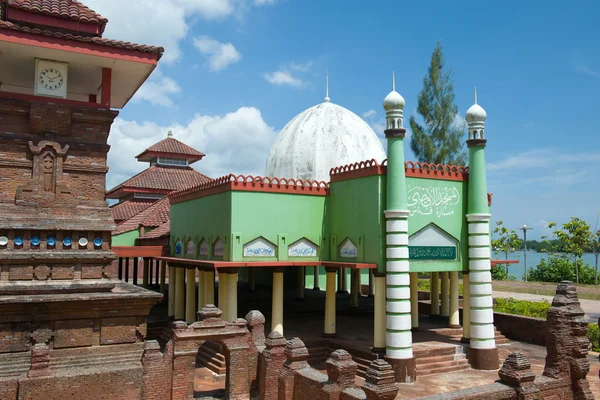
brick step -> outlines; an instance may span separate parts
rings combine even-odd
[[[452,361],[459,360],[466,360],[466,354],[455,354],[453,355],[447,355],[430,357],[416,358],[416,364],[418,368],[421,365],[427,365],[434,364],[440,362]]]
[[[440,367],[421,370],[417,367],[417,376],[423,376],[435,374],[467,370],[470,369],[469,363],[464,360],[464,363],[457,364],[455,365],[451,365]]]
[[[428,342],[424,343],[418,343],[413,345],[413,354],[415,358],[419,358],[432,357],[444,355],[452,355],[456,354],[457,350],[456,349],[457,345],[439,342]]]
[[[121,365],[127,363],[141,363],[141,357],[139,353],[126,354],[113,354],[99,355],[93,359],[74,356],[67,356],[50,358],[50,362],[49,367],[55,369],[78,367],[79,368],[102,365],[106,366],[107,365],[116,364]]]
[[[464,358],[463,359],[451,360],[447,360],[428,363],[421,364],[417,364],[417,371],[422,371],[435,370],[440,368],[444,368],[454,366],[465,366],[463,365],[469,366],[468,359]]]
[[[17,376],[28,371],[32,364],[28,361],[23,361],[21,362],[14,362],[6,363],[0,366],[0,378],[3,378]]]
[[[221,348],[216,344],[208,343],[200,347],[196,360],[197,364],[211,371],[215,374],[220,376],[226,374],[226,360],[224,355],[220,352]]]
[[[197,358],[205,360],[211,360],[216,363],[218,364],[222,363],[224,366],[226,362],[225,356],[222,353],[201,346],[199,349]]]

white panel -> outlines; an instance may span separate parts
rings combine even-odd
[[[304,238],[297,241],[288,247],[288,257],[317,257],[317,245],[308,240]]]
[[[468,241],[469,245],[472,246],[488,246],[490,243],[489,235],[479,235],[475,236],[469,236]]]
[[[409,272],[410,265],[408,260],[402,260],[398,261],[387,261],[386,264],[386,270],[390,272]]]
[[[491,274],[492,273],[488,271],[484,271],[482,272],[470,272],[470,282],[473,283],[487,283],[492,281]]]
[[[390,348],[386,349],[386,357],[392,359],[409,359],[413,357],[413,355],[412,348],[395,350],[397,349],[388,349]]]
[[[216,256],[223,256],[224,254],[224,244],[221,239],[219,239],[214,243],[213,248],[213,255]]]
[[[408,235],[404,233],[400,233],[402,234],[398,234],[386,235],[386,244],[389,245],[403,245],[407,246],[409,241],[408,239]]]
[[[473,295],[490,295],[491,297],[492,291],[492,287],[491,282],[490,284],[476,285],[470,285],[470,294]]]
[[[386,223],[386,228],[387,232],[407,232],[408,230],[408,221],[404,219],[405,220],[387,220]]]
[[[412,326],[411,317],[408,313],[407,315],[386,315],[386,325],[387,329],[398,330],[408,330],[409,332]],[[389,341],[388,344],[389,346]]]
[[[398,333],[397,332],[391,333],[386,333],[386,342],[387,346],[393,347],[404,348],[412,346],[412,336],[410,331],[406,332]]]
[[[354,244],[350,239],[346,239],[344,243],[342,245],[339,250],[339,253],[340,257],[347,258],[356,258],[358,255],[357,247]]]
[[[489,271],[491,268],[491,264],[489,260],[469,260],[469,270],[472,271],[482,271],[480,270]]]
[[[494,338],[490,340],[479,341],[471,340],[470,343],[470,347],[476,349],[489,349],[494,348],[496,347]]]
[[[265,239],[260,237],[248,243],[243,246],[243,257],[275,257],[276,253],[276,249],[274,245]]]
[[[409,255],[409,252],[408,247],[400,247],[396,248],[387,248],[386,251],[386,257],[389,258],[393,258],[408,259]]]
[[[495,332],[494,325],[492,324],[488,324],[486,325],[471,325],[471,338],[484,339],[493,339],[495,336]]]
[[[493,307],[493,300],[491,296],[486,296],[484,297],[470,297],[470,304],[472,308]]]
[[[405,274],[397,275],[387,274],[387,284],[390,285],[406,285],[406,286],[410,284],[410,278],[409,274]]]
[[[203,239],[200,243],[199,248],[199,255],[203,256],[207,256],[208,254],[208,245],[207,241]]]
[[[489,234],[490,232],[488,223],[469,223],[468,226],[468,233],[471,234]]]
[[[410,299],[410,288],[406,287],[398,288],[392,288],[388,287],[387,289],[386,287],[386,294],[387,298],[392,299]]]
[[[402,301],[400,302],[386,302],[386,308],[387,312],[396,313],[409,313],[411,310],[411,303],[408,301]]]
[[[469,250],[469,257],[472,258],[485,258],[489,259],[491,256],[490,248],[488,247],[470,247]]]
[[[423,246],[428,247],[432,246],[449,247],[457,247],[457,241],[450,235],[445,232],[434,225],[429,225],[424,228],[410,237],[410,246]]]
[[[471,309],[471,322],[474,323],[487,324],[485,323],[493,324],[493,310],[491,309],[487,309],[479,310]]]

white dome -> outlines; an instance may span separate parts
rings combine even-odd
[[[466,121],[469,122],[484,122],[486,119],[487,115],[485,110],[480,106],[478,104],[474,104],[467,110],[466,115]]]
[[[387,95],[383,102],[383,107],[385,111],[393,110],[398,109],[402,110],[405,105],[405,101],[403,97],[399,93],[394,90]]]
[[[351,111],[330,102],[325,102],[308,109],[296,116],[283,128],[274,141],[267,158],[265,176],[276,177],[329,181],[329,172],[331,168],[365,160],[376,159],[380,164],[386,157],[381,141],[365,121]]]

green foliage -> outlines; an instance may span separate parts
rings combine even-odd
[[[491,275],[493,280],[508,280],[509,278],[507,269],[507,265],[500,264],[493,266],[491,269]]]
[[[417,110],[423,119],[424,125],[419,124],[413,116],[410,117],[410,125],[413,133],[411,139],[411,147],[418,161],[441,164],[458,165],[466,165],[467,159],[463,146],[465,127],[464,123],[458,126],[454,122],[459,109],[454,103],[455,97],[453,88],[452,71],[444,71],[444,58],[441,44],[439,40],[433,52],[428,72],[424,78],[423,88],[419,94]]]
[[[511,298],[495,298],[494,311],[505,313],[525,316],[545,319],[548,311],[551,305],[548,301],[544,300],[540,302],[523,300],[519,300]]]
[[[503,221],[499,221],[495,224],[497,225],[493,232],[493,233],[497,235],[497,238],[492,240],[492,245],[495,250],[501,252],[505,254],[505,259],[508,260],[508,254],[515,251],[520,248],[523,242],[519,237],[515,230],[510,230],[504,226]]]
[[[528,276],[529,281],[546,282],[553,282],[557,283],[566,280],[573,281],[576,279],[575,272],[575,268],[573,259],[564,254],[553,254],[544,259],[541,259],[537,266],[529,271]],[[577,259],[580,283],[589,284],[594,284],[595,276],[594,270],[586,262],[585,265],[581,259]]]
[[[588,337],[590,341],[592,349],[592,351],[599,352],[600,352],[600,331],[599,327],[597,323],[591,323],[589,324],[588,325]]]

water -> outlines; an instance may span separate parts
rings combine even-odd
[[[522,280],[525,273],[525,268],[523,260],[524,256],[524,252],[522,251],[509,253],[508,258],[510,260],[518,260],[519,264],[510,264],[508,268],[509,275],[514,277],[517,280]],[[528,251],[527,254],[527,262],[528,270],[535,268],[541,259],[548,257],[548,253],[543,253]],[[590,253],[585,253],[582,258],[584,263],[588,263],[593,269],[595,265],[595,256]],[[493,259],[505,259],[505,254],[501,253],[493,252]]]

